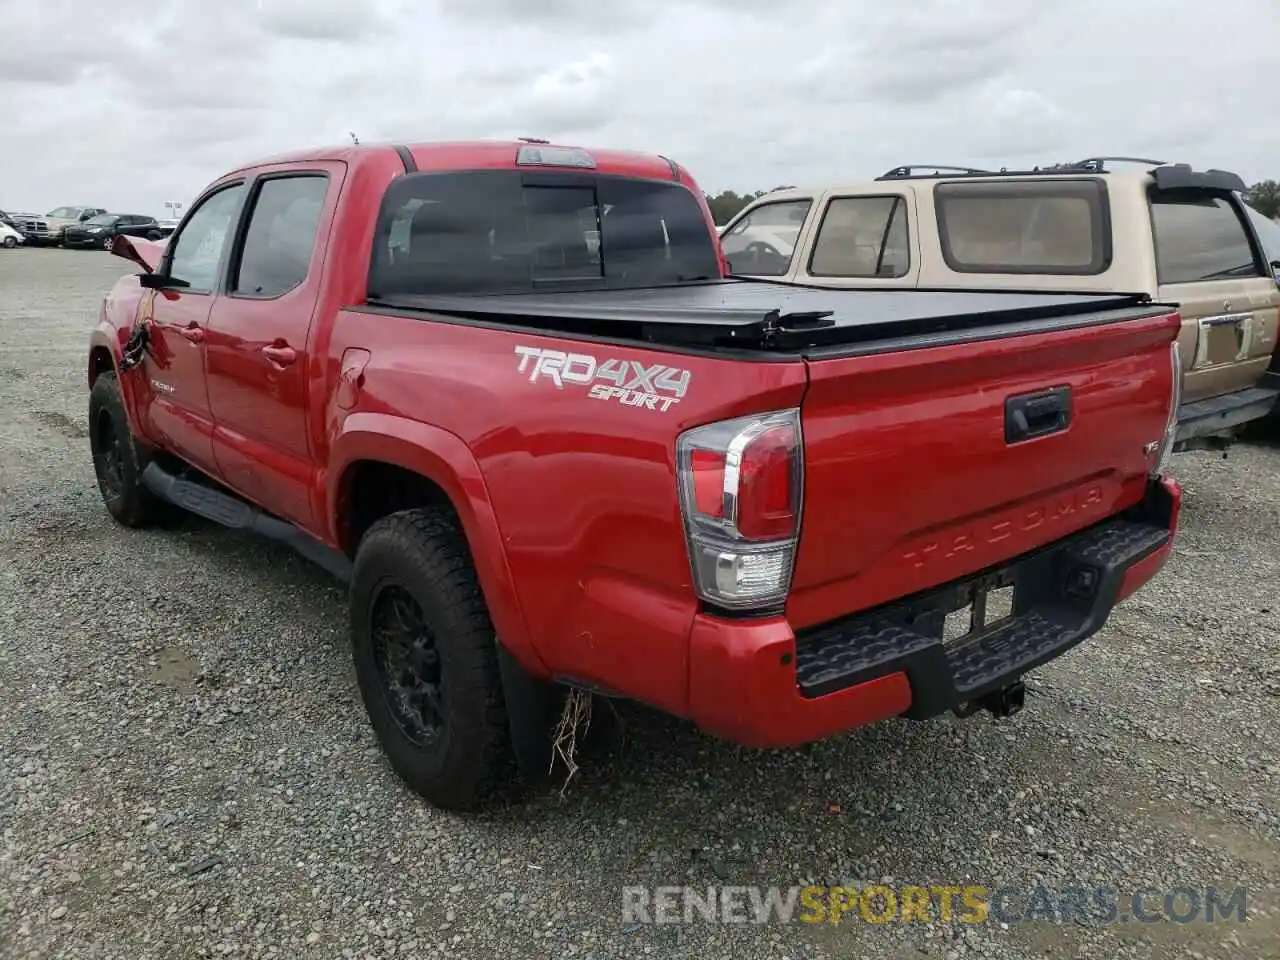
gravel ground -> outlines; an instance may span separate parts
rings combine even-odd
[[[1117,612],[1103,633],[1031,678],[1027,709],[1014,718],[888,723],[795,752],[755,753],[720,743],[637,708],[621,710],[623,737],[591,758],[563,800],[554,783],[521,806],[466,819],[432,810],[406,791],[385,765],[366,722],[348,658],[342,590],[287,551],[192,520],[173,530],[130,532],[111,524],[99,500],[86,446],[85,342],[102,292],[128,265],[101,252],[0,251],[0,929],[0,957],[357,957],[1024,958],[1280,957],[1280,627],[1280,445],[1261,442],[1175,458],[1187,499],[1177,555],[1161,576]],[[864,924],[853,914],[837,925],[624,924],[623,886],[832,883],[884,880],[895,884],[1248,888],[1248,922],[1085,925],[1077,922]]]

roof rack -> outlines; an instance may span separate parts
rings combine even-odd
[[[931,170],[936,172],[922,176],[941,176],[947,173],[958,173],[968,175],[986,175],[994,172],[987,170],[960,166],[933,164],[916,164],[898,166],[881,175],[877,180],[908,178],[922,175],[913,172],[917,170]]]
[[[1050,170],[1076,170],[1100,173],[1107,172],[1106,166],[1107,162],[1120,163],[1132,163],[1153,166],[1166,166],[1166,161],[1144,158],[1124,156],[1100,156],[1088,158],[1076,162],[1054,165],[1043,169]]]
[[[1003,167],[997,171],[960,166],[926,164],[904,165],[893,168],[876,179],[882,180],[914,178],[927,179],[949,176],[1024,176],[1045,173],[1077,172],[1082,173],[1100,173],[1109,172],[1106,163],[1132,163],[1157,167],[1167,166],[1165,161],[1134,157],[1116,156],[1089,157],[1079,161],[1040,166],[1027,169],[1011,169]],[[915,171],[933,171],[919,174]]]

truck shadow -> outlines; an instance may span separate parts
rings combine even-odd
[[[598,820],[602,828],[621,817],[637,827],[650,821],[654,835],[671,826],[663,812],[675,806],[752,811],[750,819],[786,833],[811,827],[832,834],[858,822],[858,848],[900,819],[972,815],[975,808],[965,797],[987,779],[995,780],[1003,762],[1019,768],[1023,759],[1014,745],[1020,718],[997,722],[984,714],[964,721],[947,716],[924,723],[894,720],[792,750],[753,750],[704,735],[691,724],[636,703],[595,698],[592,724],[575,757],[579,768],[571,779],[561,763],[545,779],[519,789],[516,803],[473,818],[477,823],[523,830],[563,829],[585,817]],[[344,632],[343,584],[284,545],[228,529],[187,514],[165,523],[165,534],[180,539],[184,551],[200,555],[203,564],[232,567],[262,588],[261,603],[280,591],[306,606],[333,604],[334,628]],[[344,663],[327,690],[314,690],[315,703],[349,702],[360,711],[359,698]],[[689,836],[688,849],[714,846],[714,838]],[[1034,691],[1028,693],[1028,709],[1034,708]],[[1006,768],[997,777],[1002,779],[1014,773]]]

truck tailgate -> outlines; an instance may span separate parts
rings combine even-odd
[[[1173,376],[1169,353],[1177,316],[1158,306],[1146,317],[1117,311],[1115,323],[1091,321],[1071,329],[852,356],[810,356],[810,382],[801,410],[805,463],[803,519],[787,615],[797,629],[826,621],[968,575],[1071,534],[1141,500],[1155,452],[1166,430]]]

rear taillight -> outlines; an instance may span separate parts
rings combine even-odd
[[[685,431],[677,440],[677,464],[681,504],[696,591],[708,603],[733,610],[772,606],[784,600],[789,590],[800,521],[804,458],[798,409],[784,411],[717,422]]]
[[[1179,345],[1175,340],[1170,349],[1170,361],[1172,368],[1172,381],[1170,390],[1169,409],[1164,435],[1154,456],[1151,472],[1152,476],[1162,476],[1168,468],[1176,438],[1178,423],[1178,412],[1181,402],[1184,375]]]

